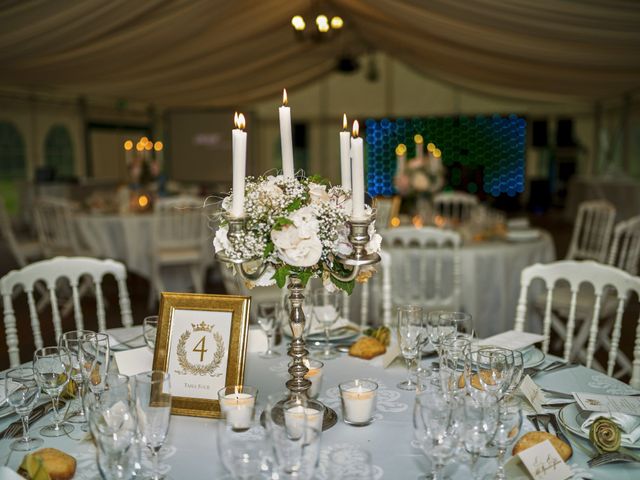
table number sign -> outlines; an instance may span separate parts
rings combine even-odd
[[[228,385],[242,385],[248,339],[248,321],[250,298],[241,296],[170,293],[162,293],[153,368],[168,372],[171,376],[172,410],[173,414],[219,418],[221,414],[217,392]]]
[[[573,476],[570,468],[562,459],[551,443],[547,439],[543,442],[535,445],[525,450],[518,454],[525,467],[534,480],[564,480]]]

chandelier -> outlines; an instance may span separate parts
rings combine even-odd
[[[292,17],[291,24],[297,39],[303,41],[308,39],[314,41],[320,42],[330,38],[341,31],[344,25],[344,20],[338,15],[331,16],[331,18],[323,13],[318,13],[315,17],[315,27],[311,26],[307,29],[307,22],[302,15],[296,15]]]

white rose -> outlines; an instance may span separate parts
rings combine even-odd
[[[325,186],[323,185],[310,182],[308,185],[310,198],[312,203],[316,203],[325,202],[329,201],[330,198]]]
[[[345,224],[340,230],[338,235],[337,250],[338,254],[345,256],[349,256],[353,252],[353,248],[348,239],[349,229]]]
[[[222,202],[222,209],[227,212],[230,211],[232,204],[232,195],[229,195],[225,197]]]
[[[289,217],[298,231],[299,236],[302,238],[310,238],[316,236],[319,229],[319,223],[311,206],[307,206],[294,211]]]
[[[369,224],[368,229],[368,234],[370,238],[369,242],[365,246],[365,250],[367,254],[378,253],[381,248],[382,236],[376,233],[375,224],[375,220]]]
[[[298,230],[295,226],[289,225],[279,231],[275,230],[271,232],[271,238],[278,252],[279,257],[288,265],[300,267],[309,267],[315,265],[320,259],[322,252],[322,244],[315,234],[307,238],[301,237]]]
[[[228,227],[220,227],[216,232],[213,242],[214,250],[216,253],[223,252],[227,250],[231,250],[231,244],[228,239],[227,235],[228,231]]]
[[[276,247],[282,250],[290,249],[291,248],[295,248],[300,239],[298,231],[294,226],[289,225],[284,227],[280,230],[273,230],[271,233],[271,238],[273,242]]]
[[[276,282],[274,278],[272,278],[275,272],[275,269],[269,265],[264,272],[255,282],[255,286],[266,287],[274,285]]]

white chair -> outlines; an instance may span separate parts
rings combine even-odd
[[[389,255],[382,264],[383,277],[390,280],[394,305],[414,303],[432,309],[460,309],[460,295],[461,281],[460,256],[461,236],[456,232],[430,227],[421,228],[401,227],[383,232],[383,242]]]
[[[434,197],[434,214],[442,216],[446,220],[457,222],[464,222],[470,220],[473,209],[478,205],[478,199],[473,195],[465,192],[457,191],[439,192]]]
[[[46,257],[52,257],[58,255],[80,255],[87,252],[82,251],[76,228],[75,227],[73,215],[77,210],[77,205],[66,199],[51,197],[42,197],[36,201],[34,210],[36,227],[39,241],[42,249]]]
[[[617,224],[614,229],[614,237],[609,254],[608,263],[619,268],[624,270],[633,275],[638,275],[638,266],[640,259],[640,215]]]
[[[616,212],[615,207],[607,201],[597,200],[582,202],[579,206],[570,244],[566,258],[568,260],[594,260],[602,263],[606,263],[609,243],[613,228]]]
[[[13,256],[14,256],[19,267],[25,267],[31,260],[43,257],[39,242],[35,239],[17,238],[13,228],[12,223],[3,198],[0,195],[0,232],[5,239]]]
[[[166,290],[160,270],[165,266],[184,266],[188,268],[195,291],[200,293],[204,292],[205,272],[213,253],[207,250],[208,244],[207,218],[203,208],[203,201],[196,197],[183,196],[159,200],[154,207],[152,239],[150,252],[151,260],[151,281],[148,306],[152,307],[160,292]]]
[[[547,292],[543,321],[543,351],[548,353],[552,327],[560,334],[564,343],[563,356],[566,361],[572,360],[587,340],[587,348],[583,358],[585,365],[590,368],[599,366],[594,357],[596,351],[599,329],[599,322],[602,316],[603,302],[608,289],[613,288],[615,293],[614,299],[616,306],[606,371],[608,375],[621,376],[631,370],[631,385],[635,388],[640,388],[640,327],[636,331],[633,365],[625,365],[619,361],[623,354],[619,349],[623,314],[629,293],[634,292],[640,296],[640,278],[635,277],[620,269],[590,261],[577,261],[565,260],[543,265],[538,264],[525,268],[521,275],[521,287],[516,314],[515,329],[523,332],[527,313],[527,292],[533,279],[543,279]],[[582,284],[591,284],[594,290],[594,300],[590,318],[584,322],[576,335],[576,325],[579,291]],[[566,326],[560,324],[553,307],[554,293],[557,283],[562,280],[569,282],[570,297]],[[614,372],[616,365],[621,366],[623,371]]]
[[[123,264],[110,260],[101,260],[85,257],[58,257],[33,263],[19,270],[11,271],[0,279],[0,290],[3,300],[5,333],[11,367],[20,363],[16,320],[12,297],[15,287],[19,285],[26,291],[32,331],[36,349],[44,346],[34,294],[34,284],[39,281],[44,281],[49,294],[55,337],[48,340],[48,344],[56,343],[63,331],[56,292],[59,287],[58,280],[64,278],[68,279],[72,290],[74,317],[76,329],[84,329],[84,321],[80,301],[79,285],[82,277],[91,279],[96,297],[96,310],[99,331],[106,330],[105,301],[102,290],[102,282],[105,275],[113,275],[117,281],[120,311],[123,326],[129,327],[133,324],[129,297],[126,285],[126,270]]]

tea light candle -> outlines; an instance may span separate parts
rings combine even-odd
[[[305,424],[310,427],[318,431],[322,431],[323,412],[324,411],[309,407],[304,407],[299,404],[288,408],[284,411],[285,423],[287,429],[292,437],[298,437],[302,435]]]
[[[318,360],[308,359],[304,359],[303,362],[304,364],[309,370],[305,376],[305,378],[311,381],[311,386],[307,393],[309,397],[313,398],[317,397],[320,391],[323,375],[323,368],[324,364]]]
[[[251,387],[236,386],[234,387],[225,387],[218,392],[221,411],[225,414],[226,423],[234,429],[246,429],[250,428],[254,410],[257,390]]]
[[[365,380],[360,380],[356,380],[340,384],[339,388],[341,396],[344,422],[349,424],[359,426],[367,425],[371,422],[375,408],[376,392],[379,385],[373,381]]]

